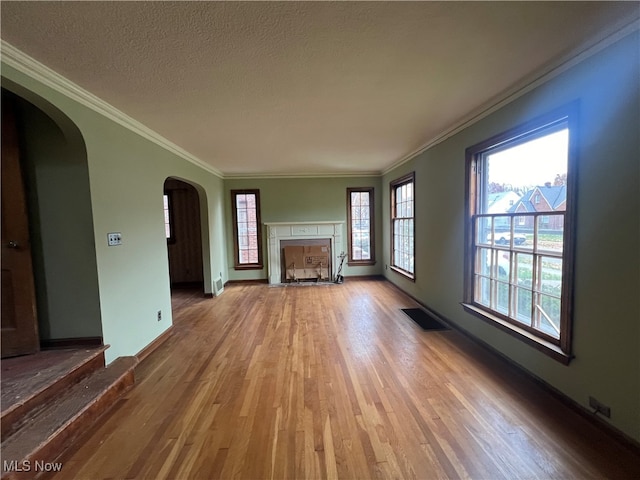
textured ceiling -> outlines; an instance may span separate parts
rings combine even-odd
[[[638,17],[638,2],[180,2],[1,2],[2,39],[110,104],[228,176],[245,175],[380,173],[473,114],[490,105],[512,88],[568,59]]]

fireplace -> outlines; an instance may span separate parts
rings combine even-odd
[[[320,240],[328,240],[330,245],[330,268],[329,279],[333,280],[335,276],[337,267],[340,259],[339,255],[344,251],[342,230],[344,222],[340,221],[328,221],[324,222],[274,222],[266,223],[268,240],[268,278],[270,284],[282,283],[283,279],[282,241],[286,244],[293,240],[296,245],[300,241],[309,240],[309,244],[316,244]]]

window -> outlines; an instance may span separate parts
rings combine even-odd
[[[414,173],[412,173],[391,182],[391,230],[392,234],[391,243],[392,247],[391,258],[391,266],[393,270],[415,280],[414,262]]]
[[[234,238],[235,269],[259,269],[263,267],[262,260],[262,249],[261,230],[260,211],[259,190],[231,190],[232,201]]]
[[[348,265],[370,265],[375,264],[374,239],[374,189],[370,187],[365,188],[347,188],[348,220]]]
[[[166,239],[168,243],[173,243],[175,240],[172,223],[172,205],[171,198],[169,193],[165,193],[163,196],[164,206],[164,215],[165,233]]]
[[[571,145],[575,129],[571,111],[565,110],[510,131],[468,149],[467,156],[468,201],[464,307],[468,311],[518,337],[564,363],[569,363],[571,356],[571,320],[573,247],[572,233],[575,166]],[[488,212],[488,199],[495,189],[514,191],[520,198],[513,205],[500,212]]]

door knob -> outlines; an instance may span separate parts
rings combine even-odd
[[[12,240],[10,241],[9,241],[7,246],[10,248],[17,249],[19,246],[17,241]]]

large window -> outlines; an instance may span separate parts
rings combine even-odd
[[[392,236],[391,240],[392,250],[391,254],[392,264],[392,269],[412,279],[415,279],[414,262],[415,253],[414,234],[414,196],[415,192],[414,187],[414,173],[412,173],[391,182],[391,228]]]
[[[233,216],[235,267],[237,269],[259,269],[263,267],[262,258],[262,249],[261,230],[260,211],[259,190],[231,190]]]
[[[566,363],[570,360],[573,253],[572,243],[575,164],[570,146],[575,134],[571,113],[564,110],[500,135],[467,150],[468,206],[465,283],[465,308]]]
[[[375,263],[374,239],[374,188],[347,188],[348,215],[348,261],[349,265],[371,265]]]

